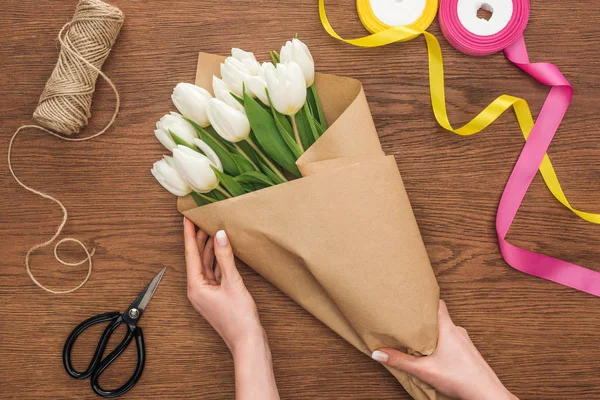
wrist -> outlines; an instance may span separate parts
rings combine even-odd
[[[266,333],[262,327],[263,326],[259,326],[254,329],[246,331],[244,335],[232,342],[229,346],[231,352],[234,359],[234,361],[244,357],[247,355],[256,353],[264,350],[269,351]]]
[[[519,400],[518,397],[513,394],[509,391],[501,384],[493,389],[490,388],[478,391],[478,393],[476,394],[464,396],[463,400],[478,400],[482,399],[489,400]]]
[[[520,400],[516,396],[511,393],[500,381],[499,385],[496,390],[490,398],[490,399],[497,400]]]

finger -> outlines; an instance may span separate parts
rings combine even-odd
[[[201,258],[207,242],[208,236],[206,232],[201,229],[200,228],[196,234],[196,239],[199,252],[201,254]]]
[[[235,265],[234,257],[232,248],[226,233],[223,229],[216,233],[214,242],[215,251],[215,255],[220,268],[223,280],[227,282],[234,282],[241,277]]]
[[[371,356],[373,359],[383,364],[406,372],[422,380],[424,370],[423,365],[424,358],[412,356],[397,350],[388,348],[382,348],[373,352]]]
[[[185,256],[187,276],[188,283],[203,278],[201,261],[196,238],[196,234],[194,225],[191,221],[184,217],[184,234]]]
[[[438,313],[438,322],[440,329],[446,328],[449,327],[454,326],[454,324],[449,314],[445,301],[441,300],[440,300],[439,304]]]
[[[214,258],[214,240],[208,240],[202,254],[202,258],[203,272],[205,276],[208,280],[214,281],[216,284],[216,279],[215,274],[213,270]]]
[[[222,276],[221,271],[221,269],[217,262],[217,264],[214,269],[215,278],[217,282],[218,283],[219,283],[220,285]]]

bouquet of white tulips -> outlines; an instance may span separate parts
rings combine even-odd
[[[280,53],[270,52],[272,62],[259,63],[253,53],[234,48],[220,66],[221,78],[212,76],[212,94],[205,89],[190,83],[179,83],[173,91],[172,100],[179,113],[169,113],[157,122],[155,133],[158,140],[173,153],[173,157],[167,156],[155,163],[152,172],[160,184],[176,196],[191,194],[198,205],[203,205],[282,183],[301,176],[296,161],[328,128],[314,83],[315,71],[313,58],[306,45],[296,38],[284,44]]]
[[[353,79],[316,73],[310,51],[301,41],[295,39],[286,43],[279,53],[271,52],[271,61],[260,64],[252,53],[233,48],[230,58],[200,52],[195,84],[181,83],[174,90],[172,100],[179,112],[166,115],[157,123],[156,137],[173,154],[154,164],[152,172],[161,185],[178,197],[178,210],[211,236],[221,229],[226,229],[236,256],[342,337],[366,355],[381,347],[399,348],[413,355],[427,355],[434,351],[437,339],[438,287],[394,158],[383,153],[361,83]],[[425,400],[441,398],[432,388],[401,371],[389,370],[415,399]]]

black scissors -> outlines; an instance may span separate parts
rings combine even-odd
[[[84,379],[91,376],[91,386],[94,392],[103,397],[110,398],[121,396],[130,390],[138,381],[144,368],[145,360],[145,350],[142,329],[136,325],[152,297],[166,270],[166,266],[158,273],[123,314],[116,312],[105,313],[90,318],[77,325],[67,338],[63,351],[63,361],[65,369],[70,376],[77,379]],[[98,381],[100,376],[123,352],[135,338],[137,348],[137,365],[133,374],[125,384],[114,390],[106,390],[100,387]],[[79,372],[74,369],[71,362],[71,352],[76,339],[87,329],[94,325],[110,321],[101,336],[93,356],[85,372]],[[112,334],[122,324],[126,324],[127,328],[125,336],[121,342],[107,357],[103,358],[103,354]]]

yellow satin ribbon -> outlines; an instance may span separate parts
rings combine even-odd
[[[369,0],[357,0],[356,4],[359,17],[363,25],[372,34],[364,37],[353,39],[345,39],[339,36],[332,27],[326,16],[324,0],[319,0],[319,12],[322,25],[330,35],[340,40],[353,45],[363,47],[376,47],[398,42],[409,41],[421,35],[425,37],[428,49],[430,92],[433,111],[437,122],[444,128],[449,131],[462,136],[468,136],[478,133],[487,127],[502,115],[508,108],[513,107],[518,122],[525,140],[527,140],[534,124],[530,108],[526,100],[505,94],[498,97],[468,123],[457,129],[453,128],[449,120],[446,107],[443,61],[440,45],[436,38],[426,30],[434,19],[437,12],[438,0],[428,0],[422,14],[416,21],[409,25],[392,27],[385,24],[378,19],[373,12]],[[565,195],[547,153],[539,168],[546,185],[555,198],[563,205],[581,218],[592,223],[600,224],[600,214],[586,212],[578,210],[571,206]]]

